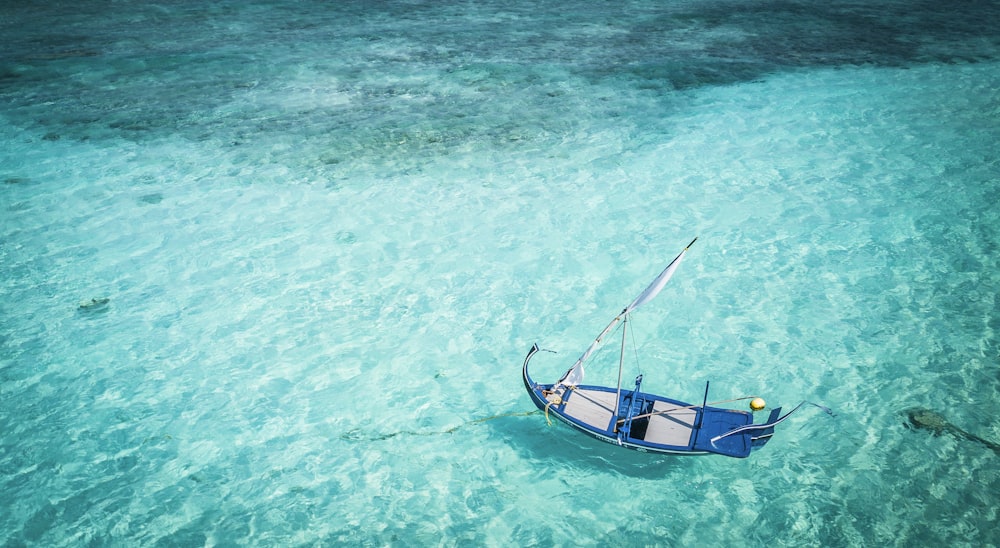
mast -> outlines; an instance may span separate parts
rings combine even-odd
[[[623,362],[625,349],[625,345],[627,333],[627,328],[628,316],[623,314],[622,340],[621,345],[619,364],[617,387],[615,405],[613,416],[617,419],[619,410],[619,406],[621,391],[621,383],[623,367]]]

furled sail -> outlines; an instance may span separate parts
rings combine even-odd
[[[687,251],[696,241],[696,236],[653,281],[650,285],[617,316],[611,322],[601,333],[567,372],[557,381],[556,386],[575,386],[583,382],[584,375],[584,363],[599,345],[604,336],[611,331],[624,316],[656,297],[673,275]]]
[[[556,385],[571,386],[575,386],[583,382],[584,375],[584,363],[596,349],[605,335],[612,330],[615,325],[621,320],[622,315],[620,314],[609,324],[587,349],[569,370],[559,380]]]

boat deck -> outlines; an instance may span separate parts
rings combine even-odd
[[[660,400],[642,400],[647,413],[653,414],[633,421],[631,441],[681,448],[690,448],[693,440],[698,411],[679,403]],[[564,416],[596,430],[602,431],[609,436],[614,436],[616,431],[615,426],[616,417],[614,416],[616,392],[606,389],[588,388],[575,388],[563,395],[564,405],[559,407],[559,412]],[[627,405],[632,392],[622,391],[623,400],[622,408]]]
[[[650,443],[672,446],[686,447],[691,445],[694,426],[697,416],[697,410],[687,408],[677,409],[677,406],[664,401],[656,401],[652,409],[653,413],[668,411],[664,413],[657,414],[649,417],[645,433],[641,440]]]
[[[615,406],[616,393],[612,391],[585,389],[576,389],[571,391],[565,399],[566,403],[562,411],[564,415],[587,425],[610,433],[613,429],[613,418]]]

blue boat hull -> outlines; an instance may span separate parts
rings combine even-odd
[[[529,361],[539,349],[535,344],[525,358],[522,373],[524,385],[534,404],[546,414],[593,438],[637,451],[673,455],[698,455],[717,454],[739,458],[746,458],[751,451],[764,445],[773,433],[773,424],[781,409],[773,410],[768,421],[758,426],[753,426],[753,415],[749,412],[692,404],[636,390],[620,390],[610,387],[583,385],[570,388],[560,387],[554,390],[554,384],[539,384],[533,381],[528,371]]]

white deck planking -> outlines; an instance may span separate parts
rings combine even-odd
[[[612,392],[579,389],[571,390],[571,395],[567,398],[564,410],[564,414],[581,422],[595,427],[602,430],[606,430],[610,427],[615,404],[616,394]]]
[[[697,412],[693,409],[677,409],[677,410],[649,417],[649,423],[645,434],[644,441],[657,444],[686,447],[690,444]],[[668,402],[656,401],[653,407],[653,412],[666,411],[676,407]]]

